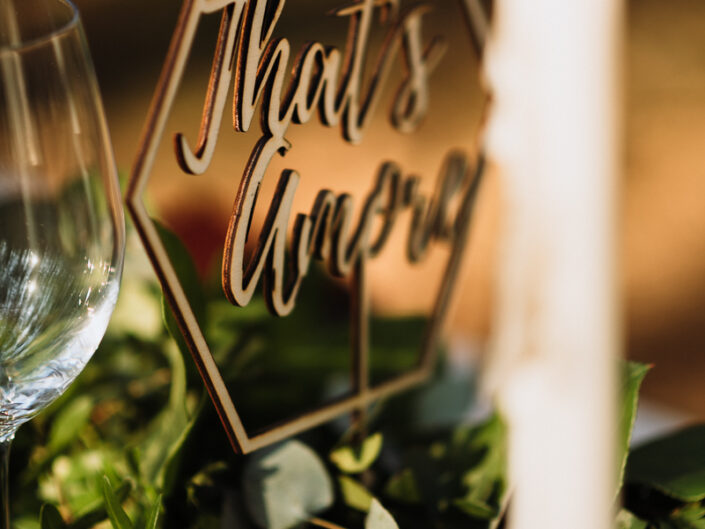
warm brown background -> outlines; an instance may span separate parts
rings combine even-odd
[[[626,347],[628,356],[657,365],[646,381],[645,393],[665,404],[705,417],[705,392],[701,381],[705,372],[705,78],[705,3],[698,0],[635,0],[629,3],[625,65],[625,155],[620,232],[622,243],[622,276]],[[177,15],[178,3],[172,0],[76,0],[82,12],[105,101],[119,167],[127,173],[134,157],[144,118]],[[499,201],[496,181],[489,179],[482,193],[464,280],[452,327],[481,345],[489,333],[492,258],[496,237],[496,214]],[[405,290],[390,288],[389,298],[397,302]],[[299,0],[303,10],[314,2]],[[364,178],[364,189],[371,183],[371,176]],[[292,9],[298,0],[292,0],[287,7]]]

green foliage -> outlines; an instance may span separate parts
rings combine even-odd
[[[634,450],[629,458],[628,475],[629,482],[649,486],[677,500],[688,502],[697,502],[705,499],[705,425],[698,425],[682,430]]]
[[[158,524],[161,507],[162,496],[160,494],[153,503],[146,522],[144,528],[145,529],[156,529]]]
[[[54,455],[59,453],[67,447],[70,443],[76,439],[89,420],[94,404],[89,395],[82,395],[72,401],[57,414],[56,418],[53,422],[50,431],[47,446],[50,455]]]
[[[103,492],[107,513],[111,523],[115,529],[133,529],[133,525],[129,518],[123,509],[118,498],[115,494],[108,478],[104,476],[103,483]]]
[[[40,512],[40,523],[41,529],[65,529],[66,525],[61,516],[57,508],[53,505],[49,504],[44,504]]]
[[[343,501],[349,507],[365,512],[369,511],[373,500],[374,499],[370,492],[360,483],[351,477],[343,475],[338,477],[338,481]]]
[[[314,515],[325,526],[349,529],[496,528],[507,507],[505,424],[495,414],[479,424],[466,425],[464,416],[473,398],[473,380],[441,363],[428,384],[369,409],[369,428],[377,432],[361,441],[346,419],[338,420],[279,445],[247,456],[234,455],[178,329],[178,322],[163,299],[137,240],[131,235],[121,297],[106,338],[85,371],[61,399],[17,433],[12,462],[14,522],[16,529],[157,529],[162,528],[207,529],[224,527],[276,529],[305,526]],[[271,318],[261,297],[237,311],[224,301],[217,284],[199,278],[183,244],[164,228],[158,229],[193,305],[194,315],[206,330],[210,346],[250,431],[342,393],[338,386],[349,374],[348,317],[329,308],[346,304],[345,291],[312,272],[293,315],[283,319]],[[697,448],[705,443],[704,430],[695,428],[633,454],[626,469],[626,507],[616,519],[619,529],[703,528],[705,482]],[[374,342],[370,364],[376,378],[385,379],[414,365],[421,319],[374,318],[371,325]],[[620,449],[625,456],[634,419],[639,386],[648,368],[628,363],[624,375]]]
[[[398,529],[398,525],[390,513],[375,499],[373,498],[369,512],[365,520],[365,529]]]
[[[627,362],[622,373],[622,383],[621,388],[622,396],[622,400],[620,420],[620,434],[617,459],[619,466],[619,471],[617,493],[621,487],[624,477],[631,436],[636,417],[639,389],[644,378],[652,366],[631,362]]]
[[[631,511],[645,521],[647,529],[705,529],[705,449],[705,426],[697,425],[683,429],[634,449],[629,456],[625,473],[626,505]]]
[[[309,447],[296,440],[290,440],[271,449],[264,449],[249,457],[243,472],[242,483],[247,507],[255,523],[261,527],[269,529],[284,529],[292,527],[331,506],[334,500],[333,487],[330,477],[321,460]]]
[[[333,451],[330,456],[331,461],[337,466],[340,471],[350,474],[358,474],[368,469],[378,457],[382,447],[383,437],[381,433],[377,433],[364,440],[357,451],[351,446],[344,446]]]

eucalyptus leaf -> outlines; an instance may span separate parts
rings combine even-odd
[[[270,449],[266,449],[255,453],[248,459],[243,472],[243,485],[247,507],[255,523],[260,527],[267,529],[285,529],[292,527],[331,506],[334,500],[333,485],[323,463],[314,451],[299,441],[291,440]]]
[[[705,425],[697,425],[679,431],[634,449],[628,459],[624,481],[651,487],[673,498],[686,502],[692,502],[705,500]]]
[[[112,487],[108,478],[104,476],[103,483],[103,492],[105,500],[107,514],[114,529],[134,529],[132,523],[122,507],[112,488]]]
[[[372,494],[359,482],[347,476],[339,476],[338,480],[340,487],[344,503],[354,509],[365,512],[369,511],[373,498]]]
[[[357,450],[349,446],[343,446],[333,451],[330,456],[330,460],[344,473],[353,474],[361,473],[370,467],[378,457],[382,447],[383,441],[383,437],[381,433],[376,433],[371,436],[367,437],[362,443],[361,447]]]
[[[438,354],[441,359],[432,376],[428,382],[407,392],[401,397],[393,398],[381,403],[380,412],[374,419],[374,427],[385,432],[392,432],[398,435],[412,436],[421,433],[435,432],[445,428],[450,429],[466,420],[467,411],[471,407],[476,390],[476,380],[473,373],[451,368],[443,358],[444,354]],[[377,355],[384,357],[384,353]]]
[[[373,499],[367,516],[365,520],[365,529],[400,529],[392,516],[381,504],[377,499]]]
[[[67,526],[57,508],[52,504],[44,504],[41,509],[40,514],[40,529],[66,529]]]

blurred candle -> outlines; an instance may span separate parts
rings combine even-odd
[[[504,199],[503,226],[494,341],[488,376],[510,428],[511,529],[605,529],[613,527],[616,478],[614,452],[616,440],[615,386],[618,334],[615,280],[615,204],[619,146],[617,96],[622,6],[618,0],[567,2],[563,0],[496,0],[493,34],[487,48],[486,71],[494,99],[487,137],[488,154],[501,175]]]

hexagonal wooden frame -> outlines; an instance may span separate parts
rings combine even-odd
[[[368,358],[368,309],[364,277],[364,260],[358,259],[354,270],[352,296],[353,341],[353,393],[347,396],[252,436],[248,435],[227,389],[157,230],[147,211],[142,198],[188,58],[201,14],[226,9],[208,0],[184,0],[179,18],[145,124],[126,195],[126,204],[180,328],[235,451],[241,453],[248,453],[324,423],[342,414],[352,412],[362,416],[371,403],[409,388],[427,379],[434,364],[438,335],[448,307],[467,241],[472,211],[484,165],[482,156],[478,159],[472,181],[465,192],[457,216],[457,240],[450,257],[426,332],[418,368],[375,387],[369,387]],[[484,44],[487,27],[487,18],[478,0],[461,0],[472,43],[479,55]]]

